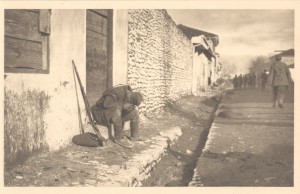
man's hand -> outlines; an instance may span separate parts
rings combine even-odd
[[[115,106],[116,100],[112,95],[107,95],[105,98],[104,103],[103,101],[103,106],[106,108],[110,108],[114,106]]]
[[[125,103],[123,109],[124,110],[128,112],[129,112],[135,109],[135,105],[129,103]]]

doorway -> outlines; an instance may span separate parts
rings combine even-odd
[[[87,10],[86,15],[86,91],[88,100],[91,106],[99,99],[101,95],[106,89],[112,85],[112,10],[108,10],[98,9],[96,10]]]

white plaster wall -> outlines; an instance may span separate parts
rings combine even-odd
[[[207,85],[207,78],[208,60],[204,54],[203,53],[199,55],[200,60],[199,58],[201,69],[200,82],[200,86],[198,86],[198,89],[205,89]]]
[[[211,63],[203,52],[199,56],[198,54],[194,52],[193,57],[193,75],[192,88],[193,94],[197,94],[199,92],[204,89],[207,89],[208,85],[208,78],[210,75],[210,71],[212,71],[212,74],[211,79],[212,83],[216,80],[215,71],[215,60],[213,57]],[[209,47],[213,50],[214,50],[212,41],[205,38],[206,37],[202,35],[197,37],[193,37],[191,41],[197,44],[201,44],[205,49],[209,49]]]
[[[52,86],[50,92],[54,95],[50,103],[52,114],[48,114],[46,120],[48,124],[48,129],[46,132],[47,141],[51,149],[57,149],[61,146],[70,142],[72,136],[79,133],[78,115],[74,79],[72,65],[71,61],[74,60],[80,75],[82,83],[85,87],[86,79],[86,10],[53,10],[52,15],[52,30],[50,42],[50,66],[51,75],[53,75]],[[83,113],[84,104],[82,102],[82,95],[78,89],[78,96],[81,101],[81,109]],[[68,82],[68,84],[64,86],[60,83],[65,83]],[[76,88],[79,88],[78,83]]]
[[[198,83],[201,76],[201,67],[200,58],[197,52],[195,52],[195,48],[193,45],[194,50],[193,57],[193,70],[192,87],[192,92],[195,96],[197,94],[198,90]]]
[[[128,10],[114,10],[113,21],[113,85],[122,84],[127,84],[128,55]]]
[[[215,58],[212,58],[211,69],[212,73],[211,78],[211,83],[214,83],[216,80],[216,67],[215,69],[216,65],[216,61]]]
[[[295,79],[296,73],[295,69],[291,69],[290,67],[291,77],[292,79],[295,83]]]
[[[78,116],[77,111],[76,96],[74,88],[74,81],[72,67],[72,60],[75,61],[83,83],[85,85],[85,23],[86,10],[52,10],[51,21],[50,48],[50,74],[34,74],[6,73],[7,76],[4,83],[7,90],[11,90],[15,92],[20,93],[29,89],[37,89],[45,92],[50,96],[49,109],[45,116],[46,130],[46,141],[51,150],[56,149],[70,142],[72,136],[79,133]],[[83,109],[83,104],[81,101],[82,111]],[[79,94],[81,98],[80,91]]]
[[[207,78],[208,64],[208,60],[204,54],[203,53],[198,55],[197,53],[194,54],[193,75],[193,84],[197,84],[195,85],[197,86],[193,85],[194,94],[199,92],[207,86]],[[196,88],[196,92],[195,90]]]
[[[290,65],[294,64],[294,57],[292,56],[283,56],[282,58],[282,62],[287,63],[285,64]],[[290,67],[291,76],[294,81],[295,79],[295,70],[291,68]]]
[[[204,89],[207,89],[208,85],[208,76],[210,75],[210,71],[212,67],[213,63],[209,63],[209,61],[205,55],[203,53],[199,55],[196,53],[194,53],[193,58],[193,77],[192,88],[193,94],[197,95],[200,92]]]

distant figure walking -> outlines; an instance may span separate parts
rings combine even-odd
[[[238,88],[241,89],[242,89],[243,78],[241,73],[240,76],[238,78]]]
[[[255,88],[256,86],[256,76],[254,72],[252,74],[252,88]]]
[[[280,108],[283,108],[283,103],[287,90],[289,83],[291,83],[291,74],[289,70],[287,65],[281,61],[281,56],[277,55],[275,57],[275,62],[271,64],[269,78],[268,80],[270,84],[273,88],[273,107],[276,107],[277,103]]]
[[[237,89],[238,85],[238,78],[236,74],[235,77],[233,79],[233,83],[234,89]]]
[[[267,70],[263,70],[265,71],[261,74],[261,83],[262,81],[261,89],[264,90],[266,89],[266,86],[268,78]]]
[[[253,78],[251,73],[249,73],[248,76],[248,87],[251,88],[252,88],[253,82]]]
[[[248,76],[246,73],[243,77],[243,86],[245,90],[247,88],[248,80]]]

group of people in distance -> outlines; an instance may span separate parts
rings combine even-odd
[[[143,95],[139,92],[132,90],[131,86],[127,85],[117,85],[105,91],[95,105],[92,106],[91,110],[94,120],[98,124],[109,127],[113,126],[115,134],[114,142],[125,148],[133,148],[133,141],[143,141],[143,137],[139,134],[139,115],[138,108],[143,101]],[[265,69],[258,78],[254,72],[238,76],[236,74],[233,80],[234,89],[251,88],[256,88],[257,82],[261,83],[261,88],[265,90],[267,83],[273,88],[273,107],[280,106],[278,107],[283,108],[283,103],[287,90],[288,86],[292,81],[290,72],[288,67],[285,63],[281,62],[281,57],[277,55],[274,62],[272,63],[268,75]],[[130,121],[130,133],[129,137],[126,137],[123,130],[124,122]]]
[[[233,79],[233,83],[234,89],[251,88],[255,88],[256,86],[256,82],[257,82],[255,73],[250,73],[246,74],[243,75],[241,73],[239,76],[235,75],[235,77]]]
[[[274,109],[277,105],[281,108],[283,108],[283,103],[289,84],[293,82],[292,81],[291,74],[288,67],[285,63],[281,61],[281,57],[280,55],[276,55],[275,57],[275,61],[270,65],[269,75],[266,69],[261,73],[259,77],[258,78],[254,72],[243,75],[241,73],[238,77],[236,74],[233,79],[233,83],[234,89],[251,88],[255,88],[257,83],[258,82],[261,87],[262,90],[265,90],[266,86],[269,85],[272,87],[273,101],[273,105]]]

